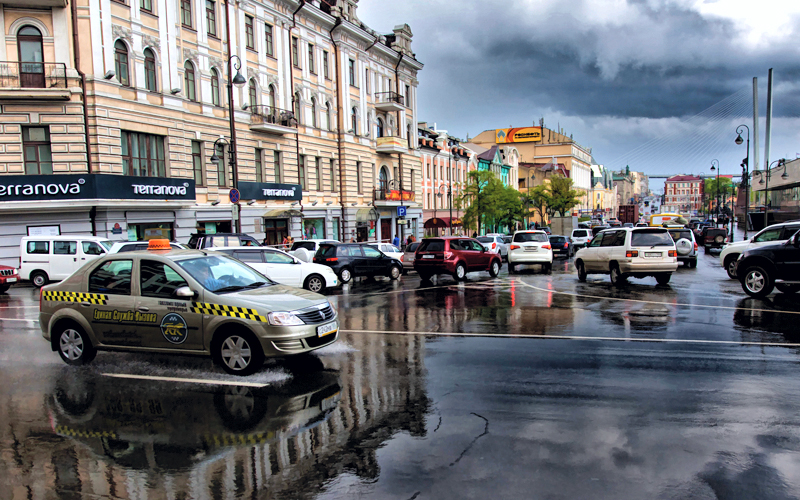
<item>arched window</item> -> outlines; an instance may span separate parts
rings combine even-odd
[[[301,105],[300,94],[298,91],[294,96],[293,109],[294,115],[299,124],[302,124],[300,109],[301,111]]]
[[[315,98],[311,98],[311,111],[312,117],[311,121],[312,125],[313,128],[317,128],[317,107]]]
[[[118,81],[125,86],[130,86],[129,68],[128,59],[128,53],[127,46],[121,40],[117,40],[114,45],[115,70]]]
[[[41,32],[34,26],[27,25],[18,30],[17,37],[18,53],[20,64],[19,72],[20,76],[20,86],[24,88],[45,88],[45,77],[43,61],[43,44]]]
[[[145,62],[145,85],[147,90],[153,92],[157,92],[156,63],[154,54],[151,49],[147,48],[144,52]]]
[[[256,84],[255,79],[251,78],[249,82],[248,90],[249,102],[249,107],[254,108],[258,105],[257,92],[257,88]]]
[[[221,99],[220,98],[220,80],[218,71],[214,68],[211,68],[211,83],[212,103],[216,106],[220,106]]]
[[[384,125],[383,121],[379,116],[376,121],[376,137],[381,138],[379,137],[384,137]]]
[[[269,96],[268,98],[269,100],[268,104],[270,108],[269,111],[270,114],[274,114],[276,111],[275,112],[276,104],[276,93],[275,89],[273,85],[269,85]]]
[[[194,66],[190,61],[186,61],[184,67],[185,70],[184,75],[184,82],[186,97],[191,101],[197,101],[196,87]]]
[[[414,149],[415,147],[414,142],[413,144],[412,125],[408,123],[407,128],[407,136],[408,148],[410,149]]]
[[[353,107],[351,113],[351,130],[353,134],[358,134],[358,112],[356,107]]]
[[[325,130],[329,131],[332,129],[331,122],[331,107],[330,103],[326,103],[324,113],[324,120],[322,125]]]
[[[381,192],[388,192],[389,188],[389,181],[388,172],[386,167],[381,167],[379,174],[379,188]]]

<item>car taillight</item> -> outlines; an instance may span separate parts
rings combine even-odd
[[[677,257],[677,251],[675,250],[669,250],[668,252],[668,256],[671,257]]]
[[[401,254],[400,259],[401,263],[404,259],[404,255]]]
[[[695,252],[698,251],[698,246],[697,242],[694,242],[694,250]]]
[[[494,250],[496,247],[496,243],[493,242],[491,248]]]
[[[509,248],[509,250],[514,250],[522,248],[520,247],[522,246],[512,244]]]
[[[444,259],[447,260],[451,259],[453,256],[453,252],[447,251],[449,252],[444,252]]]
[[[563,248],[565,248],[565,249],[569,247],[569,243],[565,243]]]
[[[633,258],[638,257],[639,252],[635,250],[630,250],[626,252],[626,257],[629,258]]]
[[[330,258],[326,258],[325,261],[326,262],[338,262],[338,257],[334,257]]]
[[[541,246],[541,248],[546,249],[550,249],[552,248],[550,244],[545,244]]]

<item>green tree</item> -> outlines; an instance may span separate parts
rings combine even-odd
[[[724,200],[733,195],[736,187],[731,179],[726,177],[721,177],[718,179],[715,177],[711,178],[705,179],[704,184],[704,190],[705,198],[711,207],[716,207],[716,201],[719,195],[720,206],[724,206]]]
[[[494,215],[492,211],[492,193],[496,193],[498,184],[502,188],[502,182],[491,171],[473,171],[468,173],[468,178],[466,183],[459,198],[459,204],[467,207],[464,212],[462,219],[465,229],[479,231],[483,225],[486,215],[490,216]]]
[[[575,206],[579,204],[580,191],[573,189],[573,180],[562,175],[554,175],[551,179],[548,187],[549,199],[546,210],[549,216],[552,217],[559,213],[564,216]]]
[[[527,190],[529,191],[522,196],[524,196],[523,200],[527,202],[527,206],[533,208],[534,212],[538,212],[541,219],[544,223],[546,219],[545,214],[546,208],[550,202],[550,194],[546,185],[539,185]]]
[[[493,221],[502,228],[505,227],[512,230],[516,227],[516,223],[524,220],[524,214],[521,197],[519,191],[509,186],[504,186],[501,184],[490,196],[492,209],[491,213]]]

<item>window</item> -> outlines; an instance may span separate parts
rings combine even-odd
[[[28,254],[49,254],[49,249],[50,241],[28,241],[26,250]]]
[[[216,22],[216,8],[214,0],[206,0],[206,9],[207,31],[208,36],[217,37]]]
[[[302,122],[301,117],[301,101],[300,92],[294,94],[293,111],[299,125]]]
[[[263,183],[263,168],[262,161],[263,149],[257,148],[255,150],[255,182],[259,183]]]
[[[250,108],[254,108],[258,105],[257,94],[257,88],[256,84],[255,79],[251,78],[249,82],[248,90],[249,104]]]
[[[385,166],[380,168],[379,175],[379,190],[382,192],[388,192],[389,188],[389,182],[388,173]]]
[[[218,71],[214,68],[211,68],[211,83],[212,103],[216,106],[220,106],[220,80]]]
[[[202,146],[200,142],[196,141],[192,141],[192,161],[194,177],[197,186],[203,186],[202,152]]]
[[[357,189],[359,194],[363,194],[362,181],[362,166],[361,162],[356,162],[357,185]]]
[[[264,252],[264,257],[267,263],[274,264],[294,264],[295,262],[294,258],[285,254],[279,252],[271,251]]]
[[[268,99],[269,111],[268,109],[269,114],[275,116],[276,112],[276,94],[275,89],[273,85],[269,85],[269,90]]]
[[[323,129],[329,131],[331,130],[331,107],[330,103],[326,103],[324,111],[322,126]]]
[[[383,121],[379,116],[376,121],[376,127],[375,134],[376,132],[376,137],[381,138],[379,137],[384,137],[384,126]]]
[[[354,107],[352,110],[351,117],[351,133],[356,134],[358,133],[358,131],[357,108]]]
[[[378,250],[371,246],[363,246],[362,249],[363,255],[368,258],[373,258],[377,259],[381,257],[382,253]]]
[[[125,86],[130,86],[128,55],[127,46],[121,40],[117,40],[114,45],[115,52],[114,50],[115,71],[119,82]]]
[[[321,158],[315,158],[311,161],[313,161],[315,173],[316,181],[316,191],[322,191],[322,179],[321,162]]]
[[[181,287],[188,286],[188,284],[175,270],[165,263],[149,260],[142,260],[140,266],[140,279],[141,295],[145,297],[162,298],[172,298],[174,291]]]
[[[274,57],[274,52],[273,31],[273,26],[265,23],[265,51],[268,56]]]
[[[298,180],[301,187],[301,190],[306,191],[306,182],[305,175],[306,177],[305,166],[305,158],[302,154],[298,159]]]
[[[349,61],[349,83],[350,85],[355,87],[356,85],[356,81],[355,62],[352,58]]]
[[[776,229],[772,229],[764,231],[758,235],[754,238],[754,242],[765,242],[776,241],[780,239],[782,233],[782,229],[780,227]]]
[[[184,67],[185,70],[184,75],[184,82],[186,97],[191,101],[197,101],[197,97],[195,83],[195,73],[193,64],[189,61],[186,61]]]
[[[154,92],[158,91],[157,85],[155,56],[151,49],[147,48],[144,52],[145,62],[145,86],[148,91]]]
[[[181,22],[184,27],[193,28],[192,15],[192,0],[181,0]]]
[[[77,251],[77,241],[53,241],[53,255],[76,255]]]
[[[315,98],[311,98],[311,123],[313,128],[317,128],[317,107]]]
[[[330,165],[329,163],[330,168],[331,188],[331,192],[337,192],[336,182],[336,178],[334,165],[334,161],[330,159]]]
[[[405,87],[405,103],[406,107],[411,107],[411,88],[408,84]]]
[[[314,45],[309,43],[308,46],[308,62],[309,70],[312,74],[316,74],[315,62],[314,57]]]
[[[19,61],[29,64],[21,64],[20,71],[20,86],[24,88],[45,88],[45,73],[43,64],[34,64],[43,62],[43,38],[40,31],[34,27],[29,25],[21,28],[17,34],[18,53]]]
[[[329,63],[329,54],[327,51],[323,51],[323,75],[325,79],[330,80]]]
[[[131,291],[131,279],[133,260],[112,260],[106,262],[96,269],[90,274],[88,289],[89,293],[99,293],[117,295],[130,295]]]
[[[140,9],[147,12],[151,13],[153,12],[152,1],[153,0],[140,0]]]
[[[264,252],[260,251],[234,251],[232,253],[235,258],[243,262],[259,263],[263,263],[263,258],[262,256]]]
[[[279,151],[274,151],[273,156],[274,174],[276,183],[282,183],[282,173],[281,160],[281,156]]]
[[[225,157],[225,152],[224,145],[220,144],[216,148],[215,154],[219,158],[217,162],[217,180],[218,186],[226,186]]]
[[[101,255],[106,252],[98,243],[90,241],[83,241],[82,244],[83,253],[86,255]]]
[[[123,131],[121,133],[121,143],[123,166],[123,171],[126,175],[146,177],[166,177],[164,146],[164,137],[160,136]]]
[[[45,174],[52,174],[53,172],[50,139],[48,127],[22,127],[25,168],[25,173],[30,175]]]
[[[291,50],[292,62],[293,66],[299,68],[300,66],[299,61],[299,57],[298,40],[296,37],[292,37],[292,43]]]
[[[245,14],[245,36],[246,46],[248,49],[255,50],[254,28],[253,25],[253,17]]]

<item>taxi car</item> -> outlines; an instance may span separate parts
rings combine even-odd
[[[40,292],[40,325],[44,336],[67,364],[79,365],[91,362],[98,350],[202,355],[209,356],[229,374],[248,375],[259,369],[265,358],[303,354],[332,343],[338,339],[337,312],[325,297],[309,291],[277,284],[248,266],[223,254],[206,250],[171,250],[167,240],[151,240],[150,250],[106,255],[85,265],[61,283],[43,287]]]

